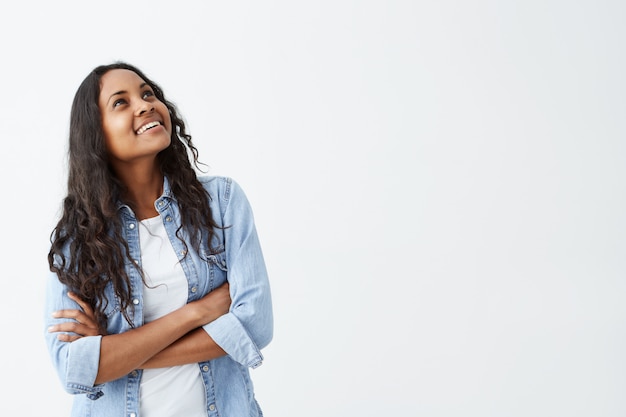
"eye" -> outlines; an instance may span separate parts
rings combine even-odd
[[[142,94],[142,98],[145,99],[149,98],[154,96],[154,94],[151,90],[147,90]]]
[[[121,98],[116,100],[115,100],[112,105],[113,108],[115,108],[119,106],[119,105],[126,104],[126,100]]]

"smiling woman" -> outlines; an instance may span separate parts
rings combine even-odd
[[[160,87],[131,65],[120,63],[95,68],[79,87],[71,110],[68,189],[62,216],[55,229],[48,258],[50,269],[46,300],[46,343],[65,390],[75,395],[73,416],[246,416],[262,416],[253,391],[248,368],[261,365],[261,350],[271,341],[273,322],[269,284],[250,205],[238,184],[227,177],[197,177],[192,166],[198,163],[198,154],[174,105],[167,101]]]
[[[99,101],[102,117],[102,124],[110,159],[116,166],[116,171],[121,168],[120,163],[127,165],[133,165],[143,158],[148,165],[154,159],[154,155],[169,146],[172,128],[169,113],[166,105],[157,99],[149,85],[145,82],[133,71],[124,69],[115,69],[104,74],[101,79],[101,90]]]

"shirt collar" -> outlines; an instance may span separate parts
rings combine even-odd
[[[159,208],[159,202],[163,201],[163,205],[169,203],[169,200],[173,200],[175,196],[173,196],[168,178],[164,174],[163,187],[163,191],[161,196],[155,201],[155,205]],[[117,202],[117,209],[119,210],[124,208],[132,212],[132,209],[126,204],[119,200]]]

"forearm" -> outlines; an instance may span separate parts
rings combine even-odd
[[[173,343],[149,359],[140,367],[144,369],[153,368],[157,368],[180,365],[205,361],[217,358],[226,354],[222,348],[214,342],[204,329],[199,328],[190,332]]]
[[[149,323],[124,333],[104,336],[101,341],[99,365],[95,383],[99,384],[119,378],[135,369],[141,368],[150,358],[157,354],[192,330],[202,325],[203,319],[191,305],[191,303],[169,314]]]

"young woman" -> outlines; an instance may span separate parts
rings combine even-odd
[[[67,392],[76,394],[71,416],[142,417],[261,416],[248,370],[262,364],[261,350],[272,340],[273,322],[269,283],[250,205],[240,187],[230,177],[196,177],[198,154],[174,105],[165,99],[162,89],[131,64],[117,63],[95,68],[80,85],[72,106],[69,140],[69,166],[68,189],[60,219],[52,235],[46,301],[46,342],[54,365]]]

